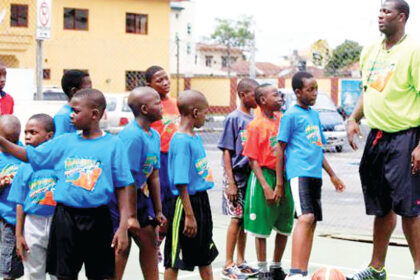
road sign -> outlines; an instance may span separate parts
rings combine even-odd
[[[36,35],[36,39],[40,40],[49,39],[51,38],[51,32],[52,6],[51,7],[52,0],[37,0],[37,16]]]

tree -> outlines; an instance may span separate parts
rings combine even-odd
[[[362,48],[357,42],[349,40],[345,40],[345,41],[334,49],[332,56],[325,69],[325,73],[328,75],[337,75],[339,72],[339,70],[359,60]]]
[[[230,75],[231,51],[231,47],[237,47],[243,50],[248,49],[252,44],[254,40],[254,34],[250,29],[253,21],[252,16],[241,16],[242,20],[238,20],[224,19],[216,18],[217,25],[212,35],[211,33],[211,38],[218,43],[226,46],[228,75]]]

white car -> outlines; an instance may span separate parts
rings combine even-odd
[[[107,103],[106,111],[106,115],[108,123],[108,127],[106,130],[111,133],[116,134],[122,130],[124,126],[133,120],[134,116],[132,112],[127,103],[129,93],[106,93],[105,96]]]

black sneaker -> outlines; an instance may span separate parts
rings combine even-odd
[[[275,280],[284,280],[286,276],[286,274],[282,268],[283,267],[276,267],[270,266],[270,272],[272,275],[272,279]]]
[[[260,271],[258,274],[258,278],[256,279],[261,280],[270,280],[274,279],[272,277],[272,273],[268,271],[262,272],[264,271]]]

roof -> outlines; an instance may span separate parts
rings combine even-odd
[[[271,77],[276,76],[282,71],[282,68],[272,63],[268,62],[257,62],[255,63],[256,69],[256,75],[259,76]],[[239,75],[249,75],[250,69],[249,62],[247,61],[239,61],[231,65],[231,71],[235,72]],[[222,69],[226,71],[227,71],[227,68]]]
[[[222,52],[226,52],[227,50],[227,46],[220,44],[213,44],[197,43],[196,45],[196,49],[200,51]],[[242,53],[242,51],[240,48],[236,47],[231,47],[231,53]]]

